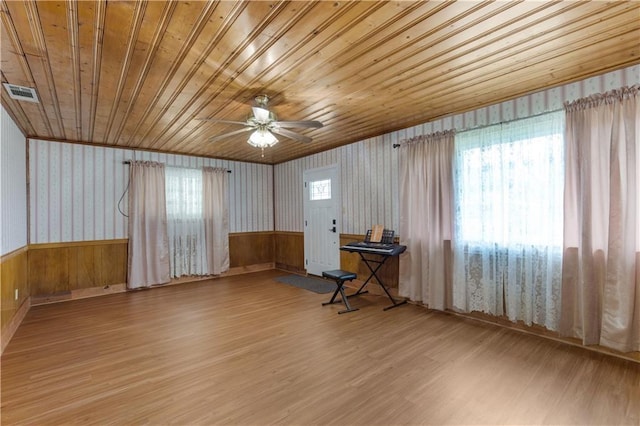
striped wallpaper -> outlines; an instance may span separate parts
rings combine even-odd
[[[385,135],[345,146],[275,166],[274,172],[276,185],[274,190],[276,209],[276,231],[303,232],[303,197],[302,186],[304,170],[338,164],[340,172],[342,206],[342,233],[362,233],[367,230],[362,226],[380,223],[390,225],[397,222],[398,212],[397,193],[397,150],[392,149],[393,141]]]
[[[304,170],[336,164],[340,167],[343,208],[341,233],[362,234],[373,224],[381,223],[390,228],[398,229],[398,156],[392,145],[410,137],[454,128],[458,131],[562,108],[563,102],[621,87],[640,83],[640,65],[631,67],[540,92],[477,110],[444,118],[274,166],[159,153],[36,140],[29,140],[30,210],[30,243],[37,243],[126,238],[127,220],[118,211],[117,204],[126,186],[129,168],[121,162],[126,159],[150,160],[188,167],[210,166],[227,168],[233,171],[230,177],[230,232],[277,231],[303,232],[302,176]],[[24,246],[25,215],[2,203],[3,252]],[[22,182],[15,183],[16,176],[25,176],[20,171],[11,169],[20,166],[14,159],[25,158],[23,154],[5,152],[2,157],[3,197],[20,186]],[[5,134],[19,132],[15,126],[3,126],[2,143],[5,151],[5,141],[23,136]],[[127,211],[126,195],[122,203],[122,210]],[[11,196],[18,200],[18,210],[21,191]]]
[[[26,139],[4,108],[0,105],[0,234],[0,255],[6,254],[27,245],[27,199],[26,194],[27,190],[26,159]]]
[[[392,145],[412,137],[444,130],[454,129],[458,131],[561,109],[565,101],[571,101],[594,94],[640,83],[640,64],[602,75],[550,89],[465,113],[453,115],[431,122],[288,162],[276,165],[274,172],[275,179],[274,202],[276,211],[275,224],[276,231],[303,232],[302,175],[306,169],[338,164],[341,171],[341,187],[343,212],[341,233],[354,234],[363,234],[374,224],[383,224],[388,228],[397,230],[399,226],[398,197],[398,156]]]
[[[31,139],[29,144],[30,208],[30,243],[48,243],[127,238],[127,218],[118,211],[118,202],[124,193],[128,180],[129,165],[122,164],[124,160],[158,161],[169,165],[196,168],[205,166],[224,167],[232,171],[229,177],[230,232],[273,231],[273,173],[272,166],[189,156],[185,156],[115,148],[46,141]],[[128,211],[126,194],[122,199],[120,207],[124,212]]]

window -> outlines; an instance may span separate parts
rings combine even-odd
[[[562,126],[552,126],[550,118],[546,120],[536,120],[535,124],[516,122],[461,133],[456,136],[456,156],[455,163],[457,238],[462,241],[479,244],[552,246],[559,248],[562,244],[562,216],[564,172],[563,163],[563,141]]]
[[[455,136],[454,185],[455,197],[453,275],[453,305],[466,311],[479,311],[497,315],[505,315],[513,321],[521,320],[528,324],[539,324],[555,331],[559,319],[562,260],[564,171],[563,113],[558,112],[460,133]]]
[[[166,197],[167,229],[169,241],[169,246],[171,277],[178,277],[184,275],[205,275],[208,271],[207,266],[205,228],[203,202],[203,170],[173,167],[165,167],[165,189]]]
[[[191,169],[171,167],[166,167],[165,171],[166,179],[166,194],[167,216],[170,219],[188,219],[201,218],[203,215],[203,206],[202,171],[197,169]]]
[[[331,199],[331,179],[315,181],[310,182],[309,188],[310,192],[310,200],[313,201],[322,200],[326,200]]]

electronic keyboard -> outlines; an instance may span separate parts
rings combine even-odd
[[[350,252],[354,252],[383,255],[388,256],[397,256],[406,250],[406,246],[397,244],[387,243],[358,242],[357,242],[353,242],[342,246],[339,250]]]

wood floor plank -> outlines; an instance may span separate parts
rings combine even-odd
[[[413,304],[382,312],[389,300],[379,296],[363,296],[353,300],[359,311],[339,316],[340,305],[320,306],[331,295],[321,295],[285,285],[274,280],[282,271],[268,271],[219,279],[32,307],[2,356],[1,424],[452,424],[640,424],[640,364],[466,318],[430,311]]]

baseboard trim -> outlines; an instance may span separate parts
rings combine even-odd
[[[295,266],[290,265],[281,263],[275,263],[275,269],[277,269],[302,275],[306,275],[306,271],[305,269],[301,269]]]
[[[528,326],[517,323],[510,323],[499,317],[482,317],[473,313],[458,312],[448,309],[443,311],[431,309],[426,305],[408,300],[409,303],[419,306],[431,312],[441,314],[449,315],[496,326],[513,331],[534,336],[583,349],[587,351],[593,352],[618,358],[640,364],[640,352],[632,352],[624,353],[598,345],[584,345],[577,339],[559,336],[552,332],[542,332]]]
[[[221,277],[238,275],[250,273],[275,269],[275,264],[276,263],[272,262],[265,263],[245,266],[235,267],[231,268],[227,271],[220,275],[223,276]]]
[[[27,297],[23,302],[10,321],[5,328],[1,333],[0,342],[0,354],[2,354],[20,325],[24,319],[31,306],[30,297]]]
[[[93,287],[68,291],[60,293],[47,295],[39,295],[31,297],[31,306],[35,306],[93,297],[125,292],[127,292],[126,283],[109,285],[102,287]],[[160,287],[170,285],[177,285],[207,280],[214,280],[219,277],[231,276],[244,274],[275,269],[275,263],[265,263],[260,264],[231,268],[220,276],[188,277],[183,277],[173,280],[169,283],[153,287]]]
[[[113,284],[102,287],[93,287],[73,290],[65,292],[53,294],[45,295],[32,296],[31,306],[35,306],[66,301],[106,295],[111,294],[126,292],[126,284],[122,283],[123,284]]]

